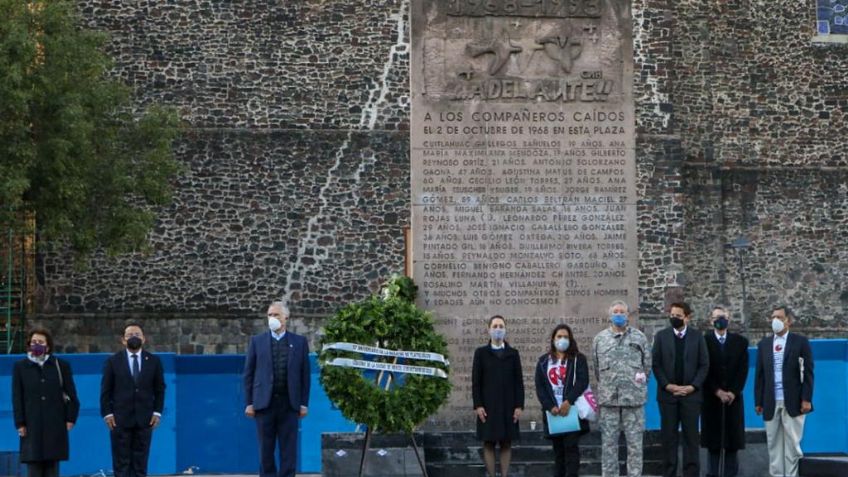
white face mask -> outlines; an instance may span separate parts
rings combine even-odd
[[[270,329],[270,330],[275,332],[279,330],[282,326],[281,322],[278,318],[274,317],[268,317],[268,325]]]
[[[781,333],[784,330],[785,326],[783,322],[781,320],[774,318],[772,321],[772,328],[774,333],[777,334]]]
[[[555,348],[560,352],[566,352],[570,345],[570,340],[567,338],[562,337],[564,338],[555,339]]]

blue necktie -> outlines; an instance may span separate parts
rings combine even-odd
[[[132,368],[132,375],[133,378],[137,383],[140,372],[140,368],[139,366],[138,355],[136,354],[132,354],[132,361],[133,359]]]

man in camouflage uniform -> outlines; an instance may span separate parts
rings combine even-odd
[[[624,431],[627,447],[627,477],[638,477],[642,475],[644,416],[644,405],[647,399],[647,380],[651,367],[651,355],[646,336],[640,331],[628,325],[629,306],[623,301],[614,301],[609,309],[611,326],[598,334],[593,341],[592,356],[597,387],[595,394],[599,407],[599,421],[602,437],[602,469],[603,477],[619,476],[618,443],[620,432]]]

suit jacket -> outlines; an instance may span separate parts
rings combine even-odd
[[[707,376],[709,368],[709,359],[706,345],[701,332],[688,325],[684,341],[684,379],[682,383],[675,382],[675,364],[676,352],[674,340],[678,339],[673,328],[668,327],[658,332],[655,336],[652,352],[652,367],[657,383],[657,402],[674,403],[681,399],[701,401],[703,384]],[[683,398],[677,397],[664,389],[669,383],[681,385],[691,385],[695,387],[695,392]]]
[[[148,427],[154,412],[162,414],[164,405],[165,386],[163,367],[158,357],[146,351],[141,351],[141,364],[140,375],[137,384],[133,379],[125,349],[116,353],[107,359],[104,365],[101,384],[100,407],[101,416],[114,415],[117,426],[123,428]]]
[[[271,336],[271,331],[252,336],[248,350],[243,375],[244,392],[246,405],[253,405],[255,411],[267,408],[270,404],[272,395],[274,378]],[[289,352],[287,368],[287,384],[290,404],[294,410],[299,410],[301,406],[308,407],[310,384],[310,366],[308,356],[309,350],[308,343],[305,337],[287,331],[286,335],[289,345]]]
[[[784,354],[782,374],[783,378],[784,406],[791,417],[797,417],[800,413],[801,400],[812,403],[813,389],[813,372],[814,364],[810,345],[808,339],[800,334],[789,332],[787,338]],[[754,394],[755,406],[763,407],[765,420],[771,420],[774,416],[776,402],[775,397],[774,364],[773,349],[774,335],[762,339],[758,345],[757,360],[755,370],[755,385]],[[804,359],[803,384],[800,375],[801,371],[799,357]]]

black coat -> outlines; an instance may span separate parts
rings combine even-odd
[[[652,369],[657,381],[657,401],[665,403],[675,403],[680,400],[701,401],[703,384],[708,372],[709,362],[706,346],[701,332],[688,325],[684,339],[684,355],[683,359],[684,371],[684,378],[682,383],[675,382],[675,358],[676,354],[675,345],[676,338],[674,328],[670,326],[656,333],[652,351]],[[680,385],[692,385],[696,391],[685,397],[677,397],[665,389],[669,383]]]
[[[563,399],[573,405],[569,412],[578,412],[573,406],[578,398],[584,393],[589,384],[589,376],[587,360],[582,353],[578,353],[577,358],[568,358],[566,374],[564,380]],[[542,409],[545,436],[550,438],[545,413],[557,405],[556,399],[547,375],[547,371],[550,354],[546,353],[539,357],[535,372],[535,385],[536,393]],[[580,419],[580,434],[589,433],[589,424],[584,420]]]
[[[20,439],[20,462],[59,461],[69,459],[69,443],[66,422],[76,422],[80,408],[70,366],[66,361],[50,355],[42,367],[26,358],[14,364],[12,383],[12,399],[15,428],[26,427],[26,436]],[[56,365],[57,361],[61,369],[64,388],[60,386],[59,371]],[[66,405],[64,398],[63,391],[71,398]]]
[[[808,339],[800,334],[789,332],[784,353],[783,370],[782,375],[783,379],[784,403],[787,413],[792,417],[800,416],[800,408],[802,400],[812,403],[813,391],[813,357]],[[755,370],[755,388],[754,392],[755,406],[763,407],[763,420],[773,420],[776,405],[774,389],[774,360],[773,343],[774,335],[763,338],[758,344],[757,360]],[[804,363],[803,374],[804,378],[802,383],[801,376],[801,362],[802,358]]]
[[[488,345],[477,348],[474,353],[472,369],[472,395],[474,409],[482,406],[488,415],[485,424],[477,418],[477,437],[483,441],[510,441],[520,438],[518,422],[513,422],[513,415],[515,408],[524,408],[524,387],[520,356],[518,351],[506,344],[504,350],[497,353]]]
[[[103,417],[113,413],[117,426],[122,428],[149,427],[153,412],[162,413],[164,405],[165,385],[163,367],[158,357],[146,351],[142,351],[140,375],[138,385],[134,381],[129,366],[126,350],[122,350],[108,358],[105,362],[101,384],[100,410]]]
[[[745,448],[745,431],[743,390],[747,379],[749,366],[748,349],[749,343],[746,338],[738,334],[728,332],[723,349],[713,331],[704,336],[710,359],[709,371],[704,384],[704,399],[702,405],[701,430],[701,446],[716,451],[721,449],[721,435],[722,401],[714,394],[719,389],[732,392],[735,396],[734,401],[724,409],[724,417],[725,435],[724,448],[733,451]]]

